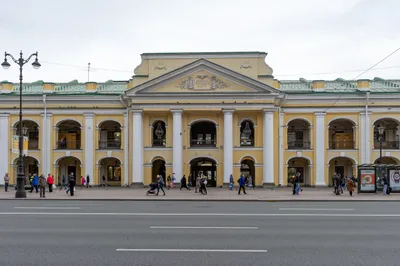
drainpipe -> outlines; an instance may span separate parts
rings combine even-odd
[[[129,158],[129,107],[125,102],[122,95],[121,95],[120,99],[121,103],[125,106],[126,110],[126,114],[124,116],[124,164],[124,182],[123,186],[129,186],[129,162],[128,164]]]
[[[44,117],[42,121],[43,122],[42,137],[42,173],[47,177],[48,174],[47,169],[48,171],[47,160],[48,156],[50,156],[50,154],[47,154],[47,138],[51,136],[47,136],[47,112],[46,99],[46,95],[43,95],[44,115]]]
[[[370,156],[371,154],[370,147],[371,149],[370,138],[370,120],[369,111],[368,107],[369,103],[370,92],[366,92],[366,96],[365,115],[365,157],[365,163],[369,164],[370,162],[371,164],[371,160]]]
[[[283,186],[284,180],[284,175],[283,177],[284,169],[284,150],[283,127],[284,114],[282,112],[282,106],[286,99],[286,95],[284,95],[280,103],[280,107],[278,109],[279,120],[278,125],[279,130],[278,134],[279,138],[279,145],[278,143],[279,149],[279,182],[278,187]]]

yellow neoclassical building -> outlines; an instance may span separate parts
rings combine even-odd
[[[174,172],[178,182],[183,174],[195,176],[200,173],[207,175],[209,186],[221,186],[228,183],[231,174],[237,179],[241,173],[252,176],[256,185],[287,185],[289,177],[297,172],[301,172],[302,182],[307,186],[329,186],[334,171],[346,176],[355,175],[358,164],[375,163],[379,158],[378,127],[384,127],[382,163],[399,164],[400,80],[386,80],[378,78],[371,80],[276,80],[273,76],[273,70],[266,62],[266,52],[226,52],[222,53],[146,53],[141,55],[142,61],[136,68],[131,79],[127,81],[53,83],[40,81],[23,85],[23,125],[27,142],[24,159],[26,173],[53,173],[58,181],[72,172],[77,176],[90,175],[92,184],[102,184],[103,177],[109,185],[148,184],[155,180],[156,175],[171,176]],[[4,81],[0,85],[0,173],[10,172],[11,183],[15,183],[18,156],[15,137],[19,134],[18,129],[19,85]]]

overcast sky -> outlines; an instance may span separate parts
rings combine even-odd
[[[59,1],[49,0],[3,0],[0,10],[0,53],[6,51],[17,56],[21,48],[26,55],[38,50],[42,66],[41,70],[33,70],[29,64],[24,67],[24,81],[29,82],[40,80],[56,82],[65,82],[77,79],[82,82],[87,82],[87,63],[91,63],[93,70],[90,75],[90,81],[127,80],[133,75],[133,70],[140,62],[140,54],[147,52],[177,52],[264,51],[268,53],[266,61],[274,70],[274,76],[279,79],[334,79],[338,77],[352,79],[395,50],[400,47],[400,0],[246,0],[204,0],[200,1],[180,0],[78,0]],[[367,73],[359,78],[371,78],[376,77],[400,79],[400,51],[376,67],[380,68]],[[18,81],[18,67],[14,65],[8,70],[0,69],[0,80]]]

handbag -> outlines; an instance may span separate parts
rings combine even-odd
[[[54,184],[52,185],[53,189],[56,189],[56,185]]]

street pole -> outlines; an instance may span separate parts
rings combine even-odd
[[[38,52],[31,54],[25,61],[21,50],[19,59],[15,59],[12,55],[5,52],[5,61],[1,64],[4,69],[8,69],[11,65],[7,62],[7,57],[10,57],[15,63],[19,65],[20,74],[19,77],[20,93],[19,91],[20,100],[19,98],[20,103],[19,112],[19,158],[17,172],[17,190],[14,198],[26,198],[25,183],[25,172],[23,158],[23,127],[22,122],[23,124],[22,109],[22,93],[23,71],[23,67],[34,55],[37,59],[31,65],[36,69],[40,68],[41,65],[38,61]]]

